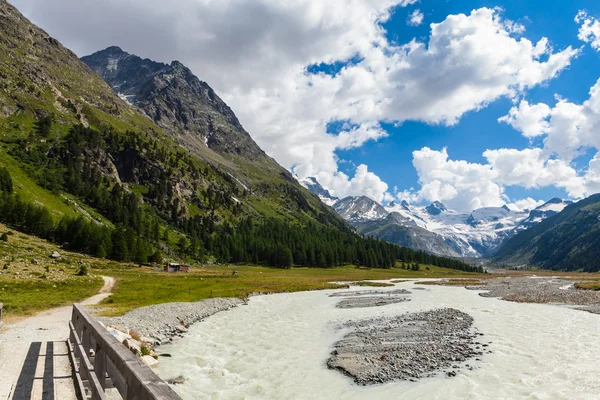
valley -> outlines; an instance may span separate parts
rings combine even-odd
[[[67,400],[155,398],[170,399],[595,399],[599,391],[600,243],[600,148],[598,138],[600,81],[584,92],[579,86],[598,63],[587,60],[600,50],[600,15],[561,3],[561,16],[541,14],[528,3],[516,8],[472,0],[433,8],[425,2],[395,0],[321,3],[314,0],[224,2],[213,0],[147,4],[133,1],[99,2],[0,0],[0,400]],[[557,37],[540,36],[549,20]],[[527,39],[535,22],[537,41]]]

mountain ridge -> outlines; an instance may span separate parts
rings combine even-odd
[[[543,220],[535,226],[521,232],[507,241],[493,258],[494,262],[515,266],[526,265],[536,266],[544,269],[595,272],[600,270],[600,265],[596,262],[600,256],[600,194],[596,194],[578,202],[570,204],[559,213]]]
[[[536,225],[541,221],[559,212],[571,202],[555,198],[533,210],[513,211],[508,206],[480,208],[469,213],[461,213],[448,209],[443,203],[436,201],[426,206],[414,206],[403,200],[400,204],[392,202],[384,206],[365,196],[349,196],[332,204],[333,208],[361,234],[384,239],[396,244],[452,257],[490,257],[508,239],[521,231]]]

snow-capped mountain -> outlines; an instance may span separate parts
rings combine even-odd
[[[527,210],[521,211],[511,210],[508,206],[479,208],[467,214],[448,209],[445,205],[438,201],[427,206],[411,205],[404,201],[399,204],[392,202],[384,206],[365,196],[355,197],[348,197],[332,203],[332,197],[314,178],[310,178],[311,185],[300,182],[319,197],[328,199],[327,204],[333,205],[334,210],[350,223],[361,234],[378,237],[396,244],[448,256],[479,257],[492,255],[504,241],[521,231],[536,225],[543,220],[560,212],[571,202],[555,198],[531,211]],[[323,189],[314,192],[312,188]]]
[[[531,211],[528,217],[517,227],[517,231],[521,231],[532,227],[536,225],[545,219],[549,217],[557,214],[563,210],[566,206],[572,204],[572,201],[566,201],[559,198],[554,198],[549,201],[543,205]]]
[[[312,177],[305,178],[303,179],[299,179],[296,177],[301,185],[309,190],[320,198],[322,202],[330,206],[332,206],[340,200],[336,197],[332,196],[328,190],[322,187],[322,185],[318,182],[316,178]]]
[[[389,213],[383,206],[371,199],[365,196],[356,197],[347,197],[337,202],[333,206],[334,210],[346,220],[352,222],[358,222],[384,219]]]

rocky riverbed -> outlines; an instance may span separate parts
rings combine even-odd
[[[515,277],[497,278],[486,280],[484,285],[466,286],[468,289],[486,291],[479,294],[483,297],[495,297],[509,301],[520,302],[567,305],[577,309],[600,314],[600,291],[576,289],[574,286],[575,281],[545,276],[530,276],[528,277]]]
[[[387,296],[392,295],[404,295],[411,294],[411,292],[405,289],[397,289],[395,290],[389,290],[385,291],[381,290],[373,290],[351,291],[338,291],[333,293],[328,296],[330,297],[351,297],[364,296],[383,295]]]
[[[343,300],[336,304],[337,308],[345,309],[354,308],[375,307],[388,305],[397,303],[410,301],[410,298],[403,296],[366,296],[362,297],[358,297],[348,298]]]
[[[134,331],[151,344],[156,345],[169,342],[174,337],[181,337],[190,325],[218,312],[227,310],[243,303],[243,300],[235,298],[214,298],[196,302],[181,302],[161,304],[135,309],[119,317],[102,317],[98,319],[106,325],[114,327],[125,332]]]
[[[357,384],[364,385],[376,384],[396,380],[416,380],[445,371],[448,377],[455,376],[459,368],[473,368],[464,362],[482,355],[487,351],[488,343],[482,343],[476,340],[480,335],[473,326],[473,318],[457,309],[445,308],[422,312],[402,314],[394,317],[381,317],[349,322],[341,327],[353,329],[342,339],[336,343],[327,364],[329,368],[336,369],[353,378]]]

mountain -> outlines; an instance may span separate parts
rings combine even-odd
[[[380,220],[386,217],[388,213],[380,204],[365,196],[355,197],[349,196],[335,203],[333,207],[336,212],[346,220],[352,222],[356,222],[372,220]]]
[[[402,246],[417,250],[422,250],[429,253],[442,255],[446,256],[457,257],[461,255],[457,250],[452,247],[452,243],[447,243],[443,236],[429,231],[416,225],[411,221],[407,219],[397,212],[390,212],[385,218],[374,220],[364,220],[366,219],[352,221],[352,224],[359,233],[368,237],[374,237]]]
[[[600,194],[596,194],[578,202],[569,205],[558,213],[540,222],[536,225],[515,235],[503,245],[494,258],[495,262],[511,265],[528,265],[537,266],[545,269],[574,271],[579,270],[590,272],[600,271],[600,265],[597,261],[600,257]],[[555,211],[560,209],[556,200],[546,208]]]
[[[323,188],[316,178],[312,177],[309,177],[304,179],[299,179],[299,183],[321,199],[321,201],[329,206],[333,206],[339,199],[331,195],[329,191]]]
[[[333,208],[361,234],[383,239],[395,244],[446,256],[459,257],[475,257],[490,256],[507,240],[519,232],[536,225],[541,221],[561,211],[569,202],[556,198],[531,211],[515,211],[506,206],[481,208],[468,213],[462,213],[450,210],[438,200],[427,206],[411,205],[404,200],[399,204],[392,202],[385,207],[365,196],[359,197],[347,197],[333,204]],[[311,190],[314,186],[305,186]]]
[[[291,174],[263,152],[243,128],[233,112],[208,85],[202,82],[180,63],[162,64],[128,55],[114,46],[88,60],[99,64],[103,56],[108,59],[107,81],[122,80],[118,90],[127,93],[122,97],[97,74],[58,41],[23,17],[16,8],[5,1],[0,1],[0,169],[11,177],[14,190],[9,204],[24,204],[44,216],[44,235],[54,235],[59,226],[65,236],[79,232],[95,236],[65,240],[74,248],[102,256],[144,262],[158,252],[181,258],[211,256],[225,260],[241,254],[231,238],[231,229],[251,217],[256,225],[272,218],[286,225],[326,227],[349,233],[349,227],[334,211],[298,183]],[[14,226],[29,230],[23,220]],[[1,215],[0,219],[9,219],[10,215]]]
[[[448,209],[440,202],[436,201],[426,207],[426,211],[431,215],[438,215],[442,213]]]
[[[521,231],[532,227],[538,224],[542,221],[561,212],[564,208],[573,203],[570,201],[566,201],[559,198],[553,198],[553,199],[531,211],[528,217],[517,227],[517,231]]]
[[[121,48],[113,46],[80,59],[99,75],[124,99],[139,109],[163,129],[172,135],[174,139],[188,149],[202,156],[206,147],[219,153],[240,155],[247,159],[256,160],[267,157],[244,129],[230,107],[224,103],[210,86],[196,77],[191,70],[178,61],[167,64],[157,62],[124,52]]]

